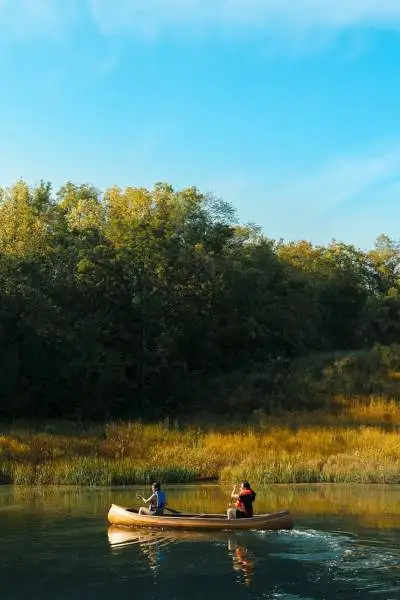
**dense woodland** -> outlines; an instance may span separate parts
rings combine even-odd
[[[168,184],[156,184],[153,189],[115,187],[102,192],[89,185],[67,184],[55,193],[45,181],[32,188],[22,181],[0,192],[0,417],[40,417],[105,419],[118,417],[147,418],[173,417],[198,413],[248,415],[282,406],[291,409],[317,407],[327,394],[397,394],[400,352],[396,344],[400,339],[400,244],[382,235],[369,253],[336,241],[322,248],[305,241],[286,243],[269,239],[255,226],[238,224],[232,206],[195,188],[176,191]]]

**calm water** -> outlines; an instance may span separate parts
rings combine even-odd
[[[257,487],[257,512],[290,507],[295,515],[295,528],[293,532],[179,533],[142,530],[129,531],[108,527],[106,517],[110,502],[134,506],[137,489],[91,490],[57,488],[33,489],[2,486],[0,490],[0,575],[2,600],[51,599],[179,600],[188,599],[220,600],[227,598],[290,600],[351,600],[355,599],[400,600],[400,486],[273,486],[263,489]],[[167,488],[171,508],[208,511],[224,510],[230,490],[215,486],[171,487]]]

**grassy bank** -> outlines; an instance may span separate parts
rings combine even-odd
[[[218,479],[224,482],[236,482],[246,477],[255,483],[329,482],[400,483],[399,459],[400,404],[395,401],[367,398],[355,400],[341,400],[334,412],[286,413],[273,418],[258,414],[255,424],[242,429],[239,423],[223,427],[184,427],[166,422],[156,424],[126,423],[113,423],[103,426],[60,422],[35,425],[18,423],[2,427],[0,438],[0,478],[3,483],[26,484],[93,485],[107,486],[112,485],[145,484],[157,478],[167,483],[183,483],[207,479]]]

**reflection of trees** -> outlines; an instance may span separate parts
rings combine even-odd
[[[255,507],[258,513],[274,511],[283,507],[288,508],[298,517],[329,518],[336,516],[343,518],[350,517],[353,524],[381,529],[389,529],[397,527],[400,515],[400,504],[398,500],[398,490],[396,486],[324,484],[312,485],[280,485],[257,488],[258,494]],[[28,503],[35,506],[35,511],[43,510],[43,518],[55,519],[59,514],[62,518],[66,511],[104,516],[112,502],[126,506],[135,505],[135,493],[140,488],[88,490],[84,488],[34,487],[15,486],[11,489],[7,488],[0,496],[0,508],[7,506]],[[218,512],[225,513],[230,491],[217,485],[175,486],[167,486],[168,499],[172,507],[181,510],[193,512]]]
[[[309,484],[257,486],[258,493],[255,508],[257,513],[274,512],[283,508],[289,509],[296,515],[329,518],[336,516],[345,517],[351,517],[352,522],[363,526],[390,529],[397,526],[400,515],[400,504],[398,500],[398,491],[396,486],[380,486],[364,484]],[[196,512],[225,512],[230,491],[226,487],[214,486],[192,486],[184,487],[174,490],[172,486],[168,496],[174,508]]]

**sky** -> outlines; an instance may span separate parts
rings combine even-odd
[[[400,0],[0,0],[0,186],[9,186],[21,177],[32,185],[43,179],[51,181],[56,188],[70,179],[76,183],[91,183],[102,189],[112,185],[150,186],[164,180],[178,189],[194,185],[233,204],[241,222],[257,223],[270,238],[327,244],[333,239],[368,249],[382,232],[397,240],[400,217]]]

